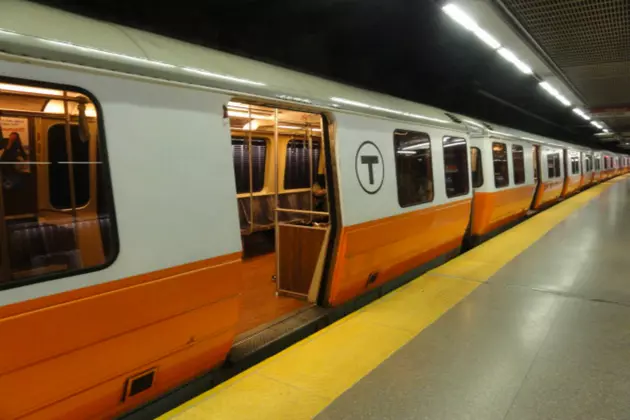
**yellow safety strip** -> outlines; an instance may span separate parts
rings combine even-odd
[[[160,419],[196,420],[207,419],[292,419],[311,419],[342,394],[487,280],[501,268],[574,212],[598,196],[613,184],[629,177],[623,176],[591,188],[537,215],[483,244],[414,280],[380,299],[353,313],[164,415]]]

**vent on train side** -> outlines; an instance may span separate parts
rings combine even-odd
[[[125,391],[123,397],[123,401],[140,393],[147,390],[152,387],[155,379],[156,367],[150,370],[129,378],[126,382]]]
[[[445,115],[452,121],[456,123],[460,123],[461,125],[462,121],[459,118],[455,116],[455,115],[448,112],[445,112]]]

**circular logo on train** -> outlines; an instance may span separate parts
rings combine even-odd
[[[358,148],[355,159],[355,167],[357,179],[360,185],[365,192],[369,194],[376,194],[382,187],[384,179],[384,166],[383,157],[378,147],[372,141],[365,141]]]

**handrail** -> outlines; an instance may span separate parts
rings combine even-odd
[[[330,214],[326,212],[312,211],[308,210],[288,209],[280,208],[276,208],[275,211],[278,212],[296,213],[300,214],[319,215],[325,216],[329,216]]]

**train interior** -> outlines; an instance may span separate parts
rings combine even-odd
[[[90,99],[81,93],[0,82],[0,122],[2,135],[0,141],[0,283],[29,281],[40,277],[68,271],[87,269],[105,263],[114,251],[111,232],[110,208],[105,188],[98,188],[103,179],[100,157],[96,107]]]
[[[330,222],[321,115],[298,111],[250,104],[235,100],[228,103],[227,112],[230,120],[237,201],[243,248],[245,290],[238,332],[247,336],[249,332],[264,328],[311,305],[316,301],[322,276],[326,249],[330,233]]]

